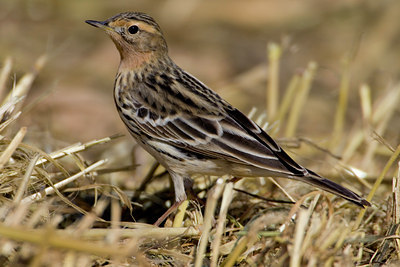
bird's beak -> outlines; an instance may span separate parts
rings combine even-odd
[[[100,28],[107,31],[113,30],[110,26],[109,27],[107,21],[100,21],[90,20],[86,20],[85,22],[92,26]]]

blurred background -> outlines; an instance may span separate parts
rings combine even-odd
[[[283,49],[280,64],[279,85],[281,97],[294,74],[303,72],[310,61],[316,61],[318,67],[296,136],[305,136],[324,146],[332,131],[332,123],[336,108],[344,62],[349,62],[350,83],[349,98],[345,131],[360,119],[359,89],[362,84],[370,85],[373,98],[383,94],[399,81],[400,59],[400,29],[398,25],[400,10],[400,2],[395,0],[375,1],[347,0],[325,1],[316,0],[302,1],[204,1],[172,0],[166,1],[80,0],[0,0],[0,63],[10,56],[13,61],[13,76],[8,79],[8,89],[24,73],[30,70],[38,57],[44,54],[48,55],[48,61],[36,80],[27,100],[27,107],[19,122],[29,127],[27,139],[43,144],[44,149],[48,152],[78,141],[84,142],[118,133],[127,133],[116,112],[112,97],[113,82],[119,61],[118,52],[105,33],[86,24],[86,19],[103,20],[123,11],[141,11],[150,14],[160,24],[168,42],[171,56],[176,63],[200,79],[245,113],[256,107],[261,114],[265,109],[268,65],[267,46],[271,42],[279,44]],[[393,147],[399,143],[400,115],[397,107],[384,136]],[[134,145],[130,138],[124,138],[123,144]]]

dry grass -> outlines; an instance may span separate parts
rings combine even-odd
[[[400,223],[400,155],[398,115],[400,103],[400,81],[392,80],[384,90],[378,90],[365,79],[359,89],[359,96],[350,93],[355,50],[343,57],[342,65],[338,67],[340,75],[336,109],[332,109],[332,121],[328,121],[324,127],[332,130],[332,135],[323,137],[326,141],[317,143],[309,138],[299,137],[302,115],[310,103],[311,90],[317,81],[320,62],[311,62],[282,83],[282,58],[287,51],[281,44],[267,44],[268,70],[264,63],[239,74],[233,82],[224,86],[222,92],[236,92],[233,88],[261,84],[267,91],[267,120],[264,111],[253,110],[250,115],[275,137],[280,137],[281,144],[308,167],[366,196],[374,204],[370,208],[362,210],[346,201],[291,181],[266,178],[232,180],[228,177],[197,177],[194,192],[205,202],[189,201],[159,229],[151,225],[166,209],[173,197],[168,176],[158,164],[148,166],[142,182],[133,189],[119,181],[137,167],[135,159],[127,165],[118,152],[121,148],[118,135],[66,146],[60,149],[49,149],[46,133],[39,133],[40,143],[28,138],[33,130],[24,126],[20,118],[30,112],[32,107],[24,102],[34,82],[41,74],[48,57],[44,55],[38,59],[30,72],[25,74],[10,87],[7,82],[17,69],[10,58],[4,59],[0,73],[0,266],[239,266],[361,266],[380,265],[397,266],[400,261],[399,227]],[[363,59],[364,74],[373,70],[374,57],[387,48],[383,42],[377,42],[370,56]],[[256,24],[266,16],[259,14],[251,21],[239,16],[229,17],[234,11],[220,18],[220,11],[210,15],[227,21],[231,19],[240,25],[251,23]],[[313,136],[313,128],[309,127],[301,136]],[[396,36],[393,30],[387,29],[392,41]],[[296,8],[287,12],[302,13],[302,9]],[[200,12],[192,20],[201,19],[204,14]],[[232,8],[240,8],[239,0]],[[290,201],[274,202],[269,199]],[[141,154],[133,147],[135,155]],[[278,15],[272,19],[281,21]],[[349,128],[349,116],[353,119]],[[388,18],[393,11],[387,10]]]

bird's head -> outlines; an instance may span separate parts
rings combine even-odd
[[[114,16],[104,21],[86,20],[86,23],[104,30],[111,38],[115,44],[121,56],[121,63],[133,64],[130,68],[140,65],[141,61],[154,56],[158,58],[165,56],[168,52],[167,45],[160,28],[153,18],[146,14],[139,12],[125,12]]]

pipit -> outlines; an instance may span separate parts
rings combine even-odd
[[[255,177],[262,176],[285,177],[308,183],[339,196],[361,207],[370,206],[369,202],[350,190],[321,176],[297,163],[263,130],[254,122],[197,79],[176,65],[169,56],[166,41],[159,26],[151,16],[138,12],[126,12],[114,16],[104,21],[86,20],[88,24],[103,29],[111,38],[119,52],[121,60],[115,80],[114,97],[117,109],[121,118],[136,141],[168,170],[173,182],[176,200],[170,211],[187,198],[186,190],[192,183],[191,176],[195,174],[214,175],[228,174],[237,177]],[[168,210],[157,224],[169,214]]]

